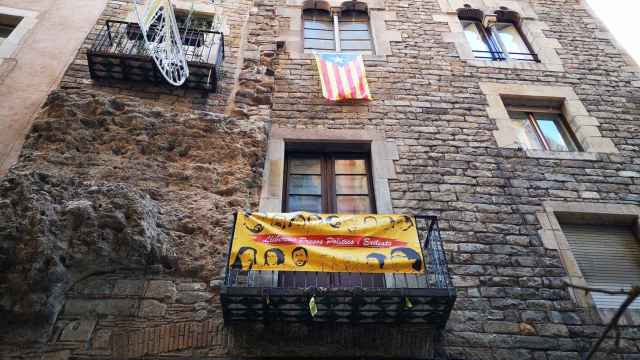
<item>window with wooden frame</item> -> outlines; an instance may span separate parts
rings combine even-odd
[[[369,155],[365,152],[298,151],[294,150],[286,153],[284,196],[283,208],[286,212],[305,211],[320,213],[376,213]]]
[[[362,54],[373,54],[373,45],[367,9],[366,4],[358,2],[346,2],[339,11],[334,14],[327,10],[316,8],[305,9],[303,12],[303,26],[304,48],[305,52],[354,52]]]
[[[507,110],[513,126],[516,130],[519,143],[527,150],[538,150],[568,152],[579,152],[584,151],[571,131],[559,107],[536,107],[528,106],[508,105],[509,100],[505,100],[507,106]]]
[[[498,11],[496,16],[484,16],[481,11],[475,9],[465,8],[458,11],[458,12],[465,36],[476,58],[494,60],[494,61],[515,60],[539,62],[539,60],[523,33],[519,23],[520,21],[517,13],[510,11]]]

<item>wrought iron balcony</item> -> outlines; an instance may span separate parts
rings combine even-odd
[[[142,33],[138,24],[120,21],[108,20],[98,34],[94,44],[87,52],[88,63],[91,77],[96,80],[116,80],[161,83],[166,82],[146,49]],[[183,50],[189,66],[189,77],[183,87],[211,92],[216,91],[218,81],[222,76],[224,52],[224,38],[222,33],[217,31],[189,30],[185,33],[182,29],[183,39]],[[149,32],[156,31],[152,27]]]
[[[225,323],[240,323],[245,320],[270,322],[359,323],[421,324],[441,328],[445,325],[456,298],[456,293],[447,269],[447,262],[440,235],[437,218],[433,216],[415,216],[424,259],[424,273],[417,274],[395,273],[369,273],[274,271],[241,270],[227,267],[224,285],[220,294]],[[318,310],[314,315],[309,309],[312,297]],[[233,244],[229,244],[229,257]]]

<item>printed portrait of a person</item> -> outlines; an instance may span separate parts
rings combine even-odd
[[[237,255],[234,261],[231,266],[232,269],[237,270],[247,271],[251,270],[253,266],[256,262],[256,257],[257,253],[255,248],[250,247],[241,247],[238,251]]]
[[[367,264],[370,269],[377,269],[375,268],[383,269],[384,267],[386,256],[382,254],[378,253],[369,253],[366,258]]]
[[[292,250],[291,256],[293,261],[296,266],[301,267],[306,265],[308,261],[308,253],[306,248],[302,247],[297,247]]]
[[[416,271],[420,271],[422,268],[422,260],[419,254],[413,249],[404,247],[399,247],[401,248],[396,248],[391,251],[391,259],[393,263],[398,265],[402,264],[411,263],[411,267]]]
[[[267,250],[266,250],[264,254],[264,262],[265,266],[270,266],[268,267],[277,266],[283,264],[285,260],[285,257],[283,251],[277,248],[271,248]]]

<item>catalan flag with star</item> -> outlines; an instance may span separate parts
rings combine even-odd
[[[362,56],[358,54],[334,53],[317,53],[315,56],[321,82],[323,97],[329,100],[334,101],[353,99],[358,99],[371,100],[371,96],[368,85]]]

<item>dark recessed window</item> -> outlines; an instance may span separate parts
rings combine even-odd
[[[286,155],[286,174],[284,194],[284,208],[286,212],[299,211],[305,211],[321,213],[375,213],[369,155],[368,153],[352,152],[343,153],[331,152],[288,151]]]
[[[465,36],[476,58],[495,60],[513,60],[532,61],[537,62],[538,58],[527,41],[517,23],[509,22],[494,22],[485,27],[480,20],[460,18]]]
[[[22,19],[22,17],[13,16],[4,14],[0,14],[0,45],[7,39]]]
[[[512,108],[508,108],[510,117],[517,131],[520,144],[527,149],[566,152],[571,152],[582,151],[573,134],[569,129],[561,112],[552,110],[531,108],[533,109]]]

